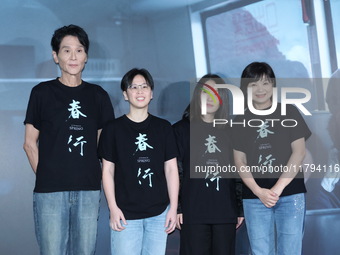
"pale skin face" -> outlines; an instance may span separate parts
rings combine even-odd
[[[203,88],[207,90],[213,95],[214,99],[208,94],[204,91],[202,89],[201,94],[201,103],[202,101],[203,95],[206,95],[207,100],[206,101],[206,115],[202,115],[202,117],[203,121],[208,122],[212,122],[216,112],[217,112],[220,106],[219,100],[218,99],[214,93],[206,86],[203,86]],[[217,91],[216,84],[213,80],[208,80],[208,81],[204,83],[212,87]]]
[[[272,102],[271,100],[273,93],[273,83],[269,81],[265,76],[258,81],[256,82],[252,82],[248,84],[248,88],[251,87],[252,89],[252,101],[255,108],[261,110],[261,109],[265,109],[271,106]]]
[[[127,90],[123,92],[124,98],[125,100],[129,101],[130,105],[130,107],[137,109],[142,109],[147,108],[153,96],[153,93],[150,86],[148,86],[146,81],[144,77],[143,76],[138,74],[133,79],[131,84],[132,88],[128,88]]]
[[[72,76],[80,79],[82,72],[87,61],[87,55],[84,47],[79,41],[77,37],[73,36],[65,36],[61,42],[59,52],[52,51],[54,62],[60,65],[59,66],[61,71],[61,76],[66,78]]]

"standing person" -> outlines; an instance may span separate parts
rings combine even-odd
[[[111,253],[115,255],[133,254],[152,255],[158,255],[165,254],[167,235],[175,229],[179,184],[178,171],[176,162],[177,152],[173,131],[169,122],[154,116],[148,113],[148,106],[153,96],[154,80],[147,70],[134,68],[127,72],[122,79],[121,83],[124,99],[129,102],[129,113],[109,123],[103,130],[99,146],[99,153],[103,162],[103,185],[110,212],[111,242]]]
[[[31,166],[36,175],[36,180],[33,199],[36,235],[40,250],[40,254],[47,255],[58,254],[94,254],[95,250],[101,183],[101,171],[97,153],[97,139],[104,124],[109,120],[114,119],[113,109],[108,95],[100,86],[88,83],[81,79],[82,72],[87,61],[89,45],[88,35],[80,26],[70,25],[59,28],[55,31],[51,41],[53,60],[59,65],[62,75],[54,80],[40,83],[32,89],[28,105],[25,121],[25,137],[24,148]]]
[[[236,124],[232,126],[234,147],[234,160],[244,184],[243,191],[243,202],[244,212],[251,248],[254,255],[259,254],[263,255],[284,254],[290,255],[301,254],[305,209],[305,188],[303,174],[299,168],[305,155],[305,140],[311,135],[310,131],[298,110],[293,105],[287,105],[286,115],[281,114],[281,105],[278,104],[276,110],[268,115],[254,115],[247,107],[244,116],[237,116],[234,121]],[[276,85],[275,75],[272,69],[267,63],[259,62],[253,62],[246,67],[242,73],[241,88],[246,97],[251,95],[253,108],[264,111],[272,108],[273,89]],[[282,125],[282,120],[289,119],[289,127]],[[275,167],[285,171],[272,171]],[[293,119],[294,125],[291,125]]]
[[[179,150],[179,168],[182,172],[181,177],[180,205],[177,226],[180,230],[180,255],[235,255],[235,244],[236,228],[243,222],[237,207],[236,186],[235,179],[230,175],[215,171],[208,171],[208,167],[229,167],[233,165],[232,154],[232,147],[230,135],[231,129],[225,125],[213,126],[213,119],[228,119],[228,98],[226,89],[216,89],[216,84],[226,84],[218,75],[209,74],[202,77],[198,82],[194,90],[192,99],[181,120],[173,125]],[[206,95],[206,114],[201,114],[203,100]],[[197,174],[196,167],[203,171]]]

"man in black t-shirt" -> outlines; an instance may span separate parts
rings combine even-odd
[[[114,119],[113,109],[108,94],[99,86],[82,81],[81,74],[87,60],[89,42],[86,32],[80,27],[73,25],[69,25],[56,30],[51,41],[54,61],[59,65],[62,76],[54,80],[40,83],[32,89],[28,105],[25,121],[25,139],[24,148],[32,168],[36,175],[36,181],[34,191],[34,211],[36,234],[41,254],[94,254],[95,250],[101,183],[101,171],[97,153],[97,140],[104,125],[107,121]]]

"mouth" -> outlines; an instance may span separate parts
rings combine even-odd
[[[267,95],[265,94],[256,94],[255,96],[258,98],[263,98]]]
[[[145,99],[145,97],[137,97],[137,99],[136,97],[137,101],[144,101]]]

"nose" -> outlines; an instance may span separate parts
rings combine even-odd
[[[71,51],[71,56],[70,56],[72,60],[75,60],[76,58],[76,52],[75,51]]]
[[[213,102],[214,101],[212,97],[209,95],[207,95],[207,102]]]

